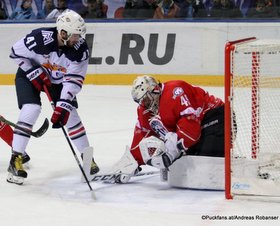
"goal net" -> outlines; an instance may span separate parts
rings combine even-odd
[[[255,38],[250,38],[226,43],[225,51],[225,136],[226,194],[226,198],[245,197],[250,197],[267,199],[269,197],[280,200],[280,92],[280,40],[259,40]]]

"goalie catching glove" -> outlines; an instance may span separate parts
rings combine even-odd
[[[169,167],[175,160],[182,156],[183,152],[184,151],[178,148],[180,145],[177,144],[182,143],[177,141],[177,134],[172,132],[168,132],[165,136],[165,142],[164,142],[156,137],[152,136],[147,138],[142,139],[142,140],[139,144],[141,154],[144,162],[149,165],[153,166],[160,169],[164,169]]]
[[[178,140],[178,135],[174,132],[169,132],[163,124],[159,115],[156,115],[149,120],[149,124],[152,129],[157,135],[159,139],[155,137],[144,138],[140,143],[140,150],[142,155],[148,151],[152,149],[157,150],[153,155],[150,159],[146,161],[146,164],[154,166],[161,169],[167,168],[177,159],[182,156],[185,149],[183,143],[183,139]]]
[[[30,81],[33,85],[39,92],[43,90],[43,86],[46,85],[48,87],[52,86],[51,85],[51,82],[48,76],[43,69],[39,66],[35,66],[26,72],[26,76]]]
[[[71,101],[63,99],[61,99],[57,102],[52,116],[51,121],[53,124],[53,128],[60,128],[60,127],[65,125],[67,122],[69,118],[71,112],[73,108],[72,104],[71,106]]]

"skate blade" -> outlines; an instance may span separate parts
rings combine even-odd
[[[24,178],[22,177],[15,176],[11,173],[9,173],[7,177],[7,182],[12,183],[14,183],[18,185],[22,185],[24,181]]]

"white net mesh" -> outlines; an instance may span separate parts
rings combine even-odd
[[[232,129],[233,139],[231,164],[232,176],[239,181],[241,177],[249,180],[256,180],[258,183],[279,183],[280,179],[280,168],[278,163],[280,158],[280,98],[280,40],[259,40],[251,42],[236,45],[235,49],[232,53],[232,74],[231,89]],[[241,194],[249,190],[257,195],[268,195],[265,191],[254,189],[242,189]],[[280,188],[278,184],[278,192],[280,196]],[[248,182],[249,187],[253,186]],[[235,189],[239,192],[241,189]]]

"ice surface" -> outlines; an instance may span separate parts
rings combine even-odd
[[[160,181],[159,176],[135,177],[129,184],[123,185],[111,184],[91,183],[98,200],[92,200],[87,184],[80,182],[80,171],[61,130],[49,129],[42,138],[32,138],[28,146],[28,152],[31,157],[30,167],[28,171],[28,177],[23,186],[6,183],[7,170],[10,154],[10,148],[0,139],[0,226],[77,226],[152,226],[215,225],[280,225],[280,203],[233,200],[229,201],[225,200],[223,191],[206,191],[172,188],[165,183]],[[103,171],[107,169],[119,159],[125,150],[125,145],[130,145],[133,133],[134,124],[136,119],[136,106],[131,99],[129,86],[105,86],[85,85],[78,97],[79,101],[79,111],[91,142],[94,148],[94,157]],[[17,106],[14,86],[0,86],[0,114],[12,121],[16,122],[19,112]],[[41,115],[34,128],[35,131],[46,117],[50,118],[52,110],[47,98],[42,94],[43,107]],[[211,93],[223,98],[223,88],[204,87]],[[278,220],[257,220],[255,215],[264,216],[275,216]],[[240,217],[234,220],[220,220],[220,218],[231,217]],[[143,169],[149,171],[154,169],[148,167]],[[212,219],[204,220],[205,215]],[[255,220],[243,219],[247,217]]]

